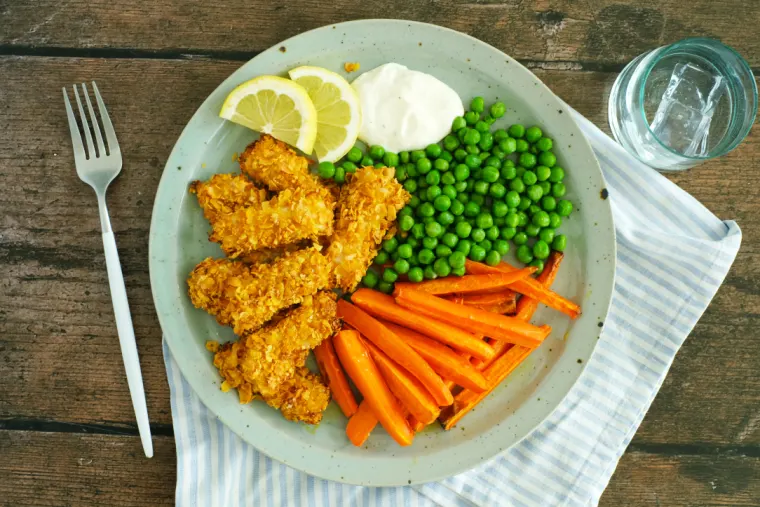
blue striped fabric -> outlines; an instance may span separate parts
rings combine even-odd
[[[623,149],[582,116],[574,112],[576,120],[590,140],[603,169],[608,186],[618,239],[616,284],[611,308],[597,347],[582,376],[560,407],[525,440],[486,464],[441,482],[398,488],[369,488],[352,486],[316,479],[265,457],[226,428],[201,403],[181,375],[166,346],[164,352],[169,382],[178,459],[177,506],[267,506],[298,505],[320,507],[340,505],[363,506],[576,506],[596,505],[616,466],[659,389],[675,355],[723,281],[739,248],[742,233],[735,222],[719,220],[696,200],[656,172],[633,159]]]

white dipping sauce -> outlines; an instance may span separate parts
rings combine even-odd
[[[454,90],[433,76],[422,72],[411,70],[401,64],[387,63],[359,76],[352,84],[359,96],[361,105],[363,122],[358,138],[370,145],[379,145],[391,152],[396,152],[423,149],[428,145],[439,141],[450,132],[453,119],[464,114],[463,102]]]

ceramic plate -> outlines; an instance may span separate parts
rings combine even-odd
[[[432,25],[402,21],[370,20],[333,25],[304,33],[267,50],[237,70],[208,97],[185,128],[166,165],[154,205],[150,241],[150,274],[156,309],[169,346],[181,370],[207,407],[238,435],[264,453],[299,470],[326,479],[371,486],[405,485],[436,480],[472,468],[521,440],[556,408],[579,377],[594,349],[610,302],[614,276],[615,240],[609,201],[599,197],[605,185],[595,154],[561,101],[533,74],[507,55],[467,35]],[[554,289],[582,305],[583,315],[575,321],[547,308],[540,308],[534,320],[552,325],[553,333],[541,347],[452,431],[445,432],[435,425],[417,436],[413,445],[402,449],[378,426],[364,447],[356,448],[345,438],[345,419],[333,402],[318,427],[288,422],[262,402],[239,406],[235,392],[220,392],[220,378],[203,343],[210,339],[225,341],[235,339],[230,329],[219,326],[211,316],[193,307],[187,294],[186,278],[195,265],[207,256],[222,256],[220,248],[206,239],[209,228],[195,199],[186,191],[191,181],[238,170],[233,157],[255,138],[255,133],[217,117],[225,96],[239,83],[263,74],[285,75],[288,69],[307,64],[325,67],[354,79],[362,72],[388,62],[396,62],[433,75],[457,90],[466,105],[476,95],[484,96],[487,103],[502,99],[509,110],[499,124],[541,125],[553,139],[559,165],[566,168],[568,195],[578,209],[561,229],[569,238],[566,256]],[[344,62],[360,62],[362,71],[347,75],[343,70]]]

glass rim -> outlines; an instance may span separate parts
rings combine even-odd
[[[640,105],[639,111],[648,132],[659,145],[670,153],[688,160],[704,161],[723,156],[737,147],[747,136],[757,117],[758,107],[758,90],[756,81],[750,65],[736,50],[716,39],[704,37],[693,37],[681,40],[654,50],[662,49],[663,54],[659,55],[646,65],[639,94]],[[748,75],[754,77],[751,80],[752,94],[754,101],[754,109],[751,120],[736,139],[732,141],[721,151],[704,157],[684,155],[665,144],[652,131],[646,116],[644,108],[644,89],[651,73],[657,63],[673,49],[677,49],[689,43],[703,42],[725,48],[735,56]]]

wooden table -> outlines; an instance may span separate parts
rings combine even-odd
[[[161,349],[161,332],[154,311],[149,283],[147,243],[153,197],[167,157],[181,130],[205,97],[243,62],[282,39],[321,25],[359,18],[396,17],[436,23],[471,34],[507,52],[527,66],[570,104],[606,130],[606,98],[616,75],[629,60],[646,50],[689,36],[715,36],[739,50],[757,70],[760,65],[760,9],[752,0],[635,0],[439,0],[347,0],[294,2],[157,0],[120,5],[112,0],[0,0],[0,393],[0,506],[155,506],[173,503],[176,463],[168,391]],[[745,232],[744,246],[722,288],[677,357],[671,371],[600,502],[606,506],[760,505],[760,233],[759,138],[757,130],[729,156],[671,178],[722,218],[737,220]],[[124,270],[142,362],[156,454],[152,460],[145,459],[138,439],[113,318],[94,194],[76,177],[60,87],[97,78],[115,123],[124,155],[124,170],[109,192],[109,203]]]

